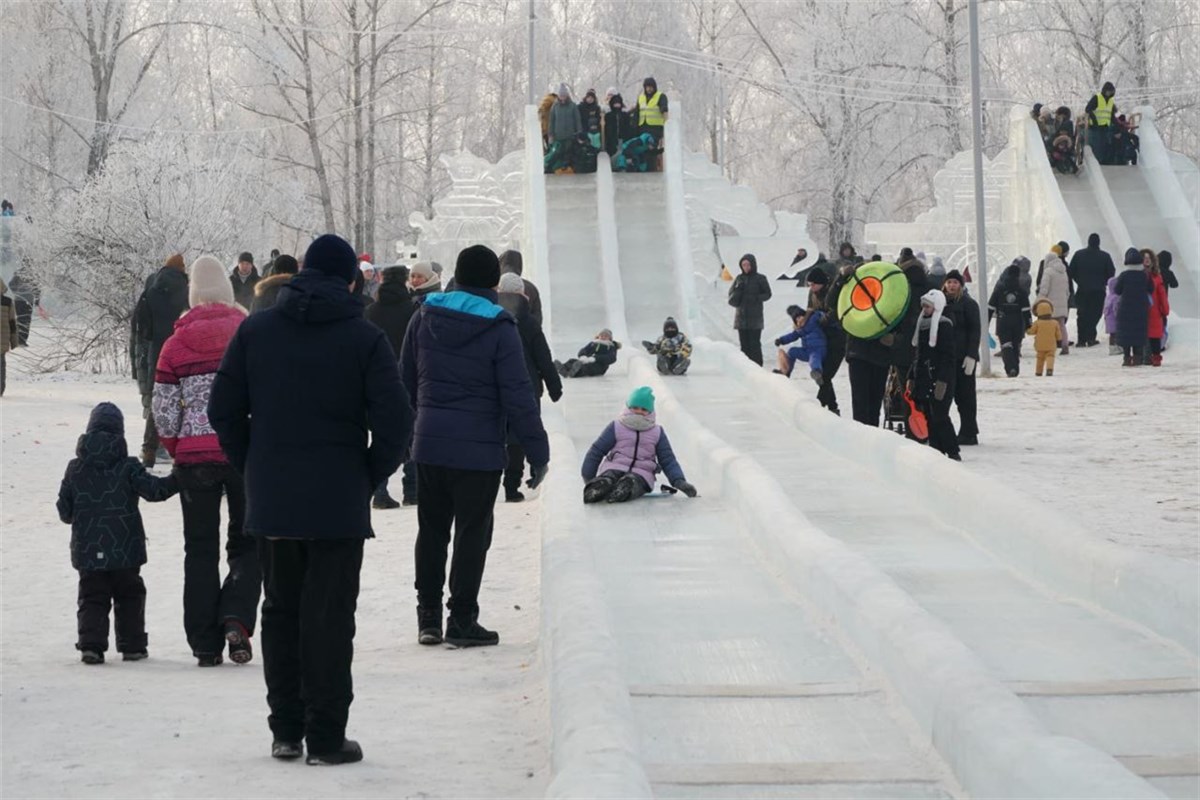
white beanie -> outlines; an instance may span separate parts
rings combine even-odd
[[[514,273],[506,273],[501,276],[497,289],[499,293],[524,295],[525,290],[522,278]]]
[[[197,258],[188,270],[189,278],[189,304],[191,308],[210,303],[219,303],[231,306],[235,305],[234,293],[230,278],[222,264],[215,257],[204,255]]]
[[[430,262],[419,262],[410,267],[410,277],[418,276],[427,279],[432,279],[435,273]]]
[[[930,290],[919,299],[922,306],[928,305],[932,306],[934,310],[930,320],[930,334],[929,343],[931,347],[936,346],[939,325],[946,305],[946,296],[941,290]],[[914,331],[912,344],[917,346],[921,327],[919,323]]]

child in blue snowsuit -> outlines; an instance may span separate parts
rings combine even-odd
[[[810,376],[819,385],[823,384],[822,367],[827,347],[827,340],[821,324],[824,318],[824,312],[818,309],[811,309],[806,312],[799,305],[788,306],[787,312],[793,321],[793,330],[775,340],[774,345],[779,348],[778,355],[779,367],[773,372],[790,377],[796,362],[807,362],[810,368]],[[801,346],[784,349],[785,345],[801,340]]]

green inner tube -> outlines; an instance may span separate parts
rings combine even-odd
[[[843,329],[849,334],[861,339],[876,339],[891,330],[903,319],[909,304],[911,294],[908,280],[904,273],[897,265],[886,262],[871,262],[859,266],[849,278],[839,294],[837,313]]]

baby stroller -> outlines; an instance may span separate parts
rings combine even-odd
[[[904,397],[906,379],[900,373],[899,368],[893,367],[889,369],[884,398],[884,428],[905,436],[908,432],[908,417],[909,409]]]
[[[658,153],[654,136],[649,133],[644,133],[623,143],[613,163],[613,171],[630,172],[648,172],[652,164],[656,161]]]

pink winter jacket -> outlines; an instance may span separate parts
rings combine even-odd
[[[192,308],[175,322],[174,332],[164,344],[156,369],[152,409],[158,433],[163,445],[179,465],[215,463],[228,463],[208,418],[208,405],[212,384],[226,348],[247,313],[240,308],[217,303],[209,303]]]

